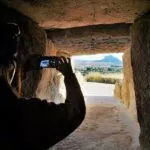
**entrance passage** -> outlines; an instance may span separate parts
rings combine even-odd
[[[139,150],[139,140],[138,142],[139,131],[138,124],[132,120],[132,119],[127,111],[115,98],[111,97],[99,97],[88,97],[86,100],[87,111],[86,116],[84,121],[78,129],[76,130],[69,136],[64,140],[59,143],[50,149],[51,150]]]
[[[139,139],[138,141],[139,133],[139,128],[138,124],[131,116],[128,111],[120,101],[114,97],[114,92],[115,84],[110,83],[104,84],[106,83],[88,82],[83,79],[81,85],[86,104],[87,110],[86,116],[83,122],[80,127],[64,140],[59,143],[49,150],[139,150]],[[91,65],[90,71],[94,71],[93,67],[96,69],[101,66],[95,67]],[[82,65],[81,69],[85,72],[86,68]],[[109,67],[110,66],[105,63],[105,66]],[[81,78],[80,76],[79,81],[80,83]],[[89,63],[81,62],[87,64]],[[104,70],[107,71],[107,69]]]

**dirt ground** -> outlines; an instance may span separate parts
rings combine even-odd
[[[139,133],[139,128],[137,123],[132,119],[127,111],[122,105],[117,102],[109,103],[109,101],[113,100],[114,102],[114,97],[108,97],[105,103],[100,100],[96,100],[88,98],[88,101],[86,98],[87,113],[85,119],[79,128],[77,129],[69,136],[64,140],[59,143],[50,149],[48,150],[139,150],[139,143],[138,139]]]

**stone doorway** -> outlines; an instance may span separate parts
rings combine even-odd
[[[87,3],[80,0],[77,0],[77,4],[81,4],[81,7],[73,2],[70,6],[70,2],[60,4],[64,8],[61,14],[57,3],[47,4],[49,5],[39,2],[28,3],[31,1],[20,1],[15,0],[11,1],[5,0],[7,1],[2,0],[5,5],[16,9],[20,12],[0,6],[1,14],[6,14],[5,17],[0,17],[6,21],[16,19],[20,26],[22,31],[21,44],[20,50],[21,48],[22,59],[24,60],[28,54],[37,53],[44,55],[55,55],[59,56],[62,55],[68,56],[85,54],[91,54],[111,52],[125,52],[125,67],[126,68],[124,87],[127,97],[124,97],[124,101],[130,113],[134,116],[136,121],[137,117],[140,124],[141,132],[140,138],[141,148],[144,150],[149,150],[150,146],[150,119],[149,115],[150,111],[149,97],[149,82],[149,71],[149,54],[150,48],[149,43],[150,35],[149,31],[150,25],[149,21],[150,17],[149,13],[141,16],[134,22],[135,19],[142,13],[150,9],[150,4],[148,0],[141,1],[129,0],[123,2],[120,0],[117,3],[112,1],[98,1],[93,4],[91,0]],[[52,89],[48,87],[57,87],[58,84],[55,70],[49,70],[47,74],[46,71],[29,73],[26,80],[22,81],[23,89],[25,91],[24,95],[28,97],[36,96],[42,98],[46,97],[47,99],[51,98],[51,95],[55,95],[55,92],[51,94]],[[77,9],[80,12],[80,8],[85,13],[75,13]],[[87,10],[95,11],[89,14]],[[51,14],[48,11],[54,8]],[[70,16],[68,18],[68,14],[77,14]],[[49,80],[44,80],[46,76]],[[131,31],[132,26],[132,36],[130,35]],[[72,13],[69,13],[73,7]],[[96,3],[98,7],[94,7]],[[98,15],[102,13],[102,17]],[[131,43],[131,37],[132,39],[132,46]],[[102,6],[100,10],[99,6]],[[44,94],[42,90],[42,89],[44,89]],[[99,115],[90,113],[93,115]],[[99,119],[103,121],[103,118]]]

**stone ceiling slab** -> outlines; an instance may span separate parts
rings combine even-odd
[[[111,25],[98,25],[82,27],[79,27],[67,29],[47,30],[47,35],[49,40],[53,41],[55,45],[57,50],[60,52],[67,53],[71,55],[91,54],[102,53],[103,53],[124,52],[125,50],[130,48],[131,44],[130,35],[130,28],[131,24],[115,24]]]
[[[72,27],[83,26],[99,24],[104,24],[125,23],[132,23],[137,16],[142,13],[150,9],[150,1],[148,0],[10,0],[0,0],[1,1],[5,3],[5,4],[17,9],[18,10],[38,22],[42,27],[47,28],[68,28]]]

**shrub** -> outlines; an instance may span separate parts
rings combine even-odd
[[[102,74],[98,72],[91,72],[85,76],[86,81],[88,82],[92,82],[105,83],[114,84],[119,80],[122,78],[122,74],[115,74],[117,73],[111,74]]]
[[[100,73],[96,72],[91,72],[85,76],[86,81],[89,82],[99,82],[101,80],[101,76]]]

